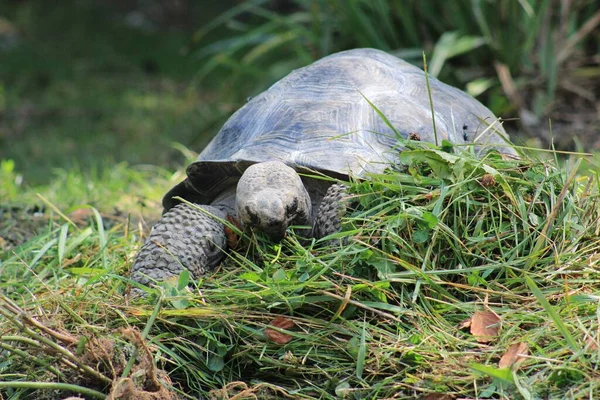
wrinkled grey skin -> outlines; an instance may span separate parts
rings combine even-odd
[[[430,77],[428,87],[422,70],[382,51],[371,49],[357,49],[334,54],[293,72],[251,100],[233,115],[199,156],[187,169],[187,178],[168,192],[163,199],[164,214],[136,258],[132,271],[134,280],[146,284],[176,275],[186,267],[195,278],[219,264],[226,250],[225,227],[221,221],[228,215],[239,219],[246,228],[260,229],[277,241],[282,237],[290,224],[312,225],[312,236],[321,238],[337,231],[346,206],[344,186],[298,176],[296,172],[316,171],[337,179],[360,178],[370,173],[379,173],[395,161],[403,146],[396,133],[404,138],[419,137],[421,141],[435,142],[429,95],[433,98],[437,141],[448,140],[458,149],[468,143],[478,154],[493,149],[509,154],[517,154],[506,142],[508,137],[498,120],[487,108],[464,92]],[[202,211],[179,201],[177,197],[202,206]],[[380,111],[394,128],[381,118]]]

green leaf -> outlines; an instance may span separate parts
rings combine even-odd
[[[412,238],[413,242],[416,243],[420,244],[421,243],[425,243],[429,238],[430,229],[421,229],[417,230],[413,233]]]
[[[184,310],[188,308],[190,304],[188,300],[184,298],[180,297],[174,297],[176,298],[170,300],[171,305],[176,309],[179,310]],[[178,293],[173,293],[174,296],[178,295]],[[174,292],[175,292],[174,288],[172,288]]]
[[[273,281],[276,282],[282,282],[287,280],[287,275],[284,269],[283,268],[279,268],[273,275]]]
[[[495,78],[480,78],[472,81],[466,84],[466,90],[471,96],[476,97],[480,95],[496,85],[497,83]]]
[[[0,169],[2,170],[3,174],[8,175],[13,173],[14,171],[15,164],[14,160],[10,159],[5,159],[7,160],[1,160],[0,163]]]
[[[428,164],[438,178],[444,179],[452,176],[452,170],[450,165],[457,161],[458,157],[445,152],[438,151],[430,149],[425,149],[423,150],[415,150],[403,151],[399,156],[400,162],[407,164],[418,162],[423,162]]]
[[[360,344],[360,340],[357,336],[352,336],[348,341],[345,347],[346,351],[353,357],[357,359],[358,359],[359,350]]]
[[[437,216],[430,212],[424,212],[421,217],[424,222],[426,222],[427,225],[429,229],[433,229],[438,224],[439,220]]]
[[[219,372],[223,369],[225,364],[224,359],[222,356],[211,354],[208,359],[207,366],[211,371],[215,372]]]
[[[178,291],[183,291],[188,285],[190,281],[190,274],[188,270],[187,269],[183,269],[179,275],[177,287]]]
[[[396,268],[394,263],[386,257],[380,255],[376,253],[371,252],[369,257],[364,259],[367,264],[373,267],[377,270],[377,274],[380,279],[385,279],[391,273],[396,272]]]
[[[262,281],[262,279],[260,275],[258,273],[254,272],[246,272],[241,274],[240,273],[240,278],[249,281],[254,282],[258,282]]]
[[[335,389],[335,393],[338,398],[346,398],[348,395],[349,391],[351,387],[348,381],[343,381],[337,385]]]
[[[501,369],[481,364],[476,363],[469,365],[473,370],[493,378],[510,384],[514,384],[514,379],[512,371],[508,367]]]

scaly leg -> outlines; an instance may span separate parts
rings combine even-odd
[[[161,281],[179,274],[184,268],[188,269],[193,278],[197,278],[207,271],[216,267],[223,258],[226,247],[226,237],[223,224],[210,216],[213,215],[222,219],[226,219],[225,213],[216,207],[208,206],[200,206],[206,213],[199,210],[187,204],[183,203],[174,207],[164,214],[161,219],[154,227],[149,237],[136,257],[132,270],[132,279],[146,285],[156,281]]]
[[[341,184],[333,184],[329,188],[321,201],[313,226],[312,235],[314,238],[318,239],[340,231],[341,227],[341,219],[345,214],[348,206],[346,198],[347,192],[346,186]]]

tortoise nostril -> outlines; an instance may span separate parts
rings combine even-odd
[[[286,215],[290,216],[291,215],[296,213],[298,209],[298,199],[295,197],[292,202],[292,203],[286,206]]]
[[[255,226],[259,224],[259,216],[255,213],[253,212],[249,206],[246,206],[245,208],[246,214],[248,217],[250,221],[249,221],[251,225]]]

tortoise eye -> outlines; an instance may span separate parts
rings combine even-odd
[[[467,124],[463,124],[462,128],[463,132],[463,139],[464,141],[468,141],[469,140],[468,131],[467,133],[468,127],[468,125]]]

